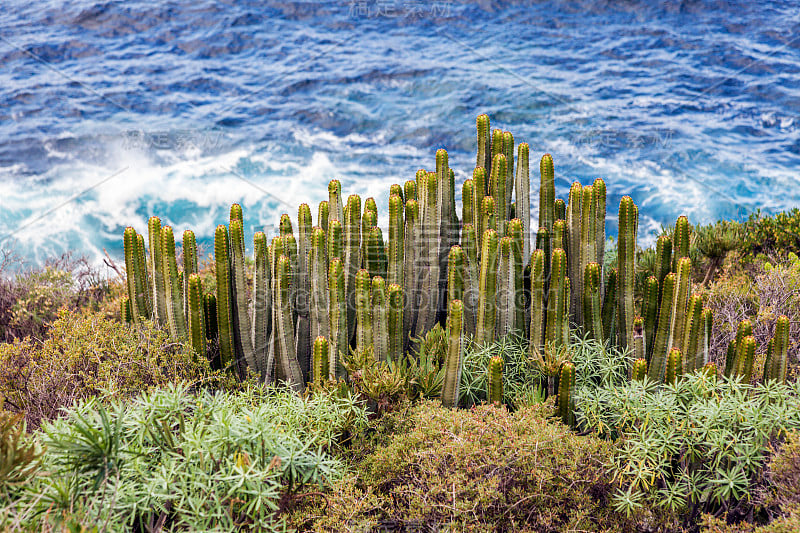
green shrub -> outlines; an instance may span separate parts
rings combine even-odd
[[[24,415],[30,429],[38,428],[42,421],[56,417],[61,408],[70,406],[73,402],[102,393],[116,397],[127,397],[156,386],[175,381],[195,383],[216,378],[207,361],[197,359],[188,347],[172,342],[167,334],[150,324],[138,329],[132,328],[97,314],[78,314],[63,310],[49,328],[47,337],[42,341],[30,339],[0,344],[0,394],[5,400],[5,408]]]
[[[766,216],[759,211],[750,215],[745,224],[744,240],[742,246],[743,251],[752,256],[762,253],[768,255],[784,255],[790,252],[800,255],[800,209],[794,208],[788,211],[779,213],[773,216]]]
[[[321,394],[302,399],[290,391],[252,387],[241,391],[192,394],[186,386],[171,385],[123,403],[92,400],[77,403],[65,417],[45,424],[40,438],[46,447],[41,473],[30,484],[25,496],[8,504],[6,520],[20,522],[23,529],[40,530],[65,524],[96,525],[107,531],[183,530],[188,531],[282,531],[280,511],[304,496],[301,490],[328,486],[343,475],[343,465],[330,454],[345,436],[366,423],[365,409],[351,398]]]
[[[645,510],[634,520],[611,510],[610,497],[614,490],[611,474],[605,465],[612,453],[612,444],[595,438],[577,436],[564,426],[547,419],[552,410],[552,404],[524,408],[512,413],[505,408],[483,405],[466,410],[444,409],[437,402],[429,401],[383,418],[355,449],[366,444],[367,455],[357,453],[356,471],[339,482],[325,501],[307,506],[292,516],[292,524],[302,530],[327,531],[553,531],[632,531],[639,525],[652,528],[669,521],[668,512],[658,520]],[[381,428],[384,424],[392,428],[388,433]]]
[[[711,377],[700,372],[684,376],[673,385],[657,387],[651,382],[624,382],[596,387],[584,386],[576,391],[577,418],[578,426],[588,432],[617,439],[618,445],[609,466],[624,487],[614,495],[614,507],[621,511],[634,514],[642,505],[655,506],[693,518],[700,512],[727,512],[732,521],[751,514],[754,491],[760,481],[771,441],[791,429],[800,429],[800,383],[781,384],[777,383],[749,385],[738,381]]]
[[[27,435],[24,418],[20,415],[1,410],[2,406],[0,404],[0,498],[8,498],[22,486],[26,484],[30,478],[38,468],[41,451],[40,447]]]

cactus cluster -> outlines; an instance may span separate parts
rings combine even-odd
[[[306,383],[347,378],[343,360],[352,351],[372,350],[376,360],[401,363],[415,354],[414,343],[438,324],[446,329],[448,341],[442,402],[456,407],[465,338],[484,345],[510,333],[526,338],[535,355],[566,346],[573,327],[602,343],[613,343],[636,353],[631,378],[667,381],[707,365],[712,316],[698,297],[690,295],[689,226],[685,217],[679,218],[672,236],[658,240],[656,275],[648,279],[640,309],[633,300],[639,209],[628,195],[620,200],[617,269],[605,269],[606,184],[599,178],[589,184],[573,183],[566,201],[556,198],[554,160],[548,153],[539,160],[538,228],[532,225],[528,143],[515,144],[512,133],[491,128],[487,115],[477,117],[477,155],[472,177],[463,183],[461,210],[456,209],[455,177],[445,149],[437,150],[433,170],[419,169],[413,179],[389,187],[387,233],[378,228],[378,201],[354,194],[344,197],[339,180],[329,182],[327,199],[318,204],[316,226],[309,205],[300,204],[296,221],[286,213],[280,217],[279,233],[270,242],[262,231],[254,232],[252,267],[246,263],[244,213],[238,203],[231,207],[229,224],[216,227],[214,243],[215,292],[204,293],[197,265],[197,249],[193,233],[184,232],[182,264],[178,265],[172,229],[153,216],[148,223],[149,258],[145,251],[145,238],[127,227],[124,238],[129,295],[121,310],[133,323],[149,318],[165,325],[176,340],[188,342],[199,356],[210,352],[209,346],[219,346],[217,365],[245,377],[250,371],[266,382],[281,380],[300,390]],[[558,403],[561,417],[569,424],[574,367],[568,362],[551,370],[558,383]],[[786,335],[780,324],[764,370],[777,379],[785,372]],[[502,359],[490,362],[488,396],[493,402],[502,402]],[[749,363],[736,360],[731,367],[746,369]],[[736,345],[736,355],[750,353]]]

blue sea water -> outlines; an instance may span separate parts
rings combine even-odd
[[[294,214],[302,201],[315,206],[326,197],[326,181],[338,177],[345,192],[375,197],[384,216],[389,185],[413,178],[416,168],[433,166],[435,149],[446,147],[460,186],[475,165],[475,115],[489,113],[493,126],[512,131],[517,142],[528,142],[536,159],[548,151],[555,159],[558,196],[565,197],[570,183],[603,177],[608,184],[609,230],[615,234],[618,199],[629,193],[640,207],[640,240],[645,244],[660,227],[684,213],[696,224],[723,218],[741,219],[757,208],[771,213],[800,204],[800,5],[796,2],[681,1],[549,2],[361,1],[324,3],[281,1],[3,1],[0,25],[0,247],[12,247],[34,263],[71,248],[99,261],[105,249],[114,258],[121,257],[121,235],[126,224],[144,232],[148,215],[157,214],[179,232],[192,227],[206,246],[233,201],[243,203],[248,230],[273,230],[282,211]],[[537,198],[534,172],[532,198]]]

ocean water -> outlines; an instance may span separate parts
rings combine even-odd
[[[145,232],[147,218],[155,213],[179,232],[191,227],[207,247],[232,202],[242,202],[249,234],[260,228],[273,233],[281,212],[296,214],[300,202],[309,202],[316,220],[316,204],[327,197],[326,182],[340,178],[344,192],[376,197],[384,225],[389,184],[413,178],[416,168],[433,166],[436,148],[447,148],[459,185],[470,175],[475,162],[475,117],[481,113],[531,146],[532,170],[545,151],[554,155],[558,197],[565,197],[570,183],[603,177],[608,184],[609,233],[615,234],[618,199],[628,193],[640,207],[640,240],[647,244],[659,228],[684,213],[696,224],[723,218],[742,219],[757,208],[771,213],[800,204],[800,10],[798,2],[547,2],[361,1],[326,3],[280,1],[42,1],[4,0],[0,16],[0,248],[13,248],[33,264],[70,249],[100,261],[105,251],[114,259],[122,256],[121,236],[126,224]],[[536,203],[539,174],[534,171],[531,192]]]

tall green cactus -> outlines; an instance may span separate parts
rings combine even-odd
[[[440,192],[440,188],[436,174],[430,173],[424,181],[424,187],[420,192],[423,199],[420,226],[420,239],[418,246],[419,258],[417,259],[419,266],[418,295],[419,299],[415,332],[414,336],[420,338],[433,328],[437,321],[440,294],[439,285],[440,269],[439,252],[441,223],[442,219],[440,206],[444,205]],[[437,151],[437,166],[441,166],[439,159]]]
[[[490,134],[490,122],[489,117],[485,114],[481,114],[476,118],[477,134],[477,154],[476,167],[480,167],[485,168],[488,173],[492,159],[492,150]]]
[[[670,273],[664,278],[662,290],[661,304],[653,349],[650,357],[648,374],[651,381],[661,382],[663,378],[666,367],[666,360],[670,347],[670,343],[673,317],[674,313],[674,295],[677,277],[675,273]]]
[[[196,239],[194,233],[190,230],[185,230],[183,234],[182,246],[183,272],[183,283],[182,287],[184,299],[184,310],[188,318],[188,301],[189,289],[188,285],[190,275],[199,272],[198,265],[198,257]]]
[[[349,195],[344,215],[344,248],[343,263],[345,274],[345,285],[347,308],[348,339],[354,338],[356,325],[355,314],[355,278],[359,268],[361,257],[361,198],[357,195]]]
[[[474,200],[475,202],[474,180],[470,178],[465,180],[462,186],[462,214],[461,218],[464,225],[469,224],[475,224],[475,207]]]
[[[405,340],[403,315],[404,311],[403,291],[401,286],[397,284],[390,284],[388,287],[388,358],[393,361],[398,362],[402,360],[404,353],[404,346]]]
[[[327,247],[328,259],[329,261],[335,258],[344,259],[343,231],[341,222],[337,219],[332,219],[329,223],[329,230],[327,236]]]
[[[326,200],[324,200],[319,203],[318,212],[318,225],[327,235],[328,231],[330,218],[329,202]]]
[[[253,293],[253,317],[250,337],[254,352],[253,356],[255,363],[253,370],[258,373],[263,381],[269,381],[271,377],[271,368],[268,368],[268,340],[272,332],[272,315],[271,274],[267,249],[267,242],[266,235],[261,231],[254,233],[254,258]]]
[[[341,190],[341,183],[337,180],[330,180],[328,187],[328,192],[329,196],[328,201],[328,213],[329,220],[335,220],[344,221],[344,212],[342,195]],[[359,207],[359,214],[360,212],[360,205]]]
[[[226,369],[235,363],[233,312],[231,300],[231,287],[228,236],[227,226],[218,225],[215,232],[215,265],[217,292],[216,296],[217,310],[217,317],[220,352],[220,364],[222,369]]]
[[[574,423],[574,400],[573,395],[575,383],[575,365],[571,362],[566,362],[561,366],[558,388],[558,414],[565,425],[572,426]]]
[[[501,235],[505,235],[505,225],[508,218],[508,205],[506,201],[507,159],[504,154],[500,153],[493,156],[492,168],[490,176],[490,193],[494,200],[495,206],[494,212],[497,231]]]
[[[331,378],[337,379],[346,375],[342,364],[344,357],[348,354],[349,342],[345,285],[345,276],[343,263],[340,258],[335,257],[330,260],[328,277],[329,289],[329,304],[330,308],[329,317],[330,338],[332,342],[330,360]]]
[[[493,356],[489,361],[487,371],[487,401],[491,404],[499,406],[503,403],[503,359],[498,356]]]
[[[404,203],[402,197],[398,195],[391,195],[389,201],[389,223],[388,246],[388,267],[387,280],[389,284],[403,285],[404,268]]]
[[[137,243],[136,252],[137,272],[142,273],[139,277],[144,301],[145,317],[151,319],[153,318],[152,300],[153,288],[152,280],[148,277],[147,272],[146,253],[144,236],[137,233],[136,238]]]
[[[668,235],[662,235],[657,238],[656,245],[656,252],[655,275],[659,283],[663,282],[664,277],[672,270],[672,241]]]
[[[681,376],[683,368],[682,355],[680,349],[675,347],[670,350],[667,360],[664,379],[664,383],[672,385],[676,383]]]
[[[497,280],[497,335],[501,338],[514,331],[515,307],[515,289],[513,256],[511,248],[512,241],[510,237],[503,237],[500,241],[500,249]]]
[[[638,316],[634,318],[633,330],[634,334],[633,341],[633,353],[636,360],[646,360],[644,328],[644,319]]]
[[[233,306],[234,328],[234,345],[237,351],[237,358],[244,358],[239,363],[240,372],[244,370],[243,363],[255,371],[257,368],[251,336],[252,328],[248,312],[246,272],[244,254],[243,229],[242,222],[239,218],[234,218],[232,209],[232,216],[229,229],[231,242],[231,261]]]
[[[184,307],[182,286],[179,281],[175,250],[175,243],[173,231],[170,226],[163,226],[162,231],[162,271],[167,285],[167,310],[169,331],[172,338],[180,341],[187,340],[186,317],[184,313]]]
[[[581,267],[581,217],[582,209],[581,205],[583,196],[582,191],[582,185],[576,181],[571,184],[568,198],[566,228],[566,240],[564,250],[567,255],[567,270],[566,274],[575,285],[577,289],[569,304],[569,315],[576,323],[581,323],[579,312],[581,291],[580,286],[583,275],[583,271]]]
[[[544,268],[545,256],[544,250],[538,249],[533,251],[531,258],[531,293],[530,314],[529,337],[531,353],[541,353],[544,330],[545,308],[545,270]]]
[[[474,169],[472,178],[473,184],[473,198],[472,202],[473,210],[473,217],[472,221],[461,221],[465,224],[470,223],[475,226],[477,237],[482,237],[484,229],[483,211],[482,211],[484,199],[487,192],[487,180],[488,168],[479,166]],[[482,245],[478,243],[479,248]]]
[[[462,229],[462,246],[465,251],[466,257],[466,263],[464,273],[464,312],[465,330],[468,336],[474,337],[476,330],[476,319],[477,307],[479,296],[479,277],[480,263],[478,259],[478,241],[474,224],[465,224]]]
[[[618,263],[618,306],[619,344],[623,347],[632,347],[634,308],[634,282],[636,241],[638,220],[638,208],[629,196],[624,196],[620,201],[619,216]]]
[[[600,178],[596,178],[592,185],[595,207],[594,206],[595,220],[595,247],[596,257],[595,261],[601,266],[601,280],[602,278],[602,268],[604,264],[605,250],[605,239],[606,241],[605,230],[606,206],[607,191],[605,182]],[[601,288],[601,294],[603,289]]]
[[[679,260],[686,257],[689,257],[690,245],[690,231],[688,219],[687,217],[682,215],[677,219],[674,230],[674,242],[672,258],[672,267],[673,271],[677,272],[678,264]]]
[[[133,315],[130,298],[126,296],[121,299],[120,313],[120,317],[121,321],[127,324],[133,324]]]
[[[476,330],[476,342],[488,345],[494,340],[496,311],[496,289],[498,262],[498,233],[490,228],[484,232],[481,258],[479,288],[479,299]]]
[[[647,373],[647,360],[640,358],[634,361],[631,374],[631,379],[635,381],[643,381]]]
[[[698,344],[700,340],[702,305],[702,300],[699,294],[692,294],[689,298],[687,306],[683,338],[678,340],[682,341],[680,345],[684,358],[684,372],[689,373],[701,369],[705,363],[702,358],[702,352],[698,352]],[[699,361],[698,354],[700,355]]]
[[[780,315],[777,320],[774,337],[771,340],[771,349],[768,350],[768,355],[766,360],[763,374],[765,382],[769,380],[776,380],[782,382],[786,380],[787,370],[787,357],[789,342],[790,320],[786,315]]]
[[[524,276],[525,266],[523,260],[524,239],[523,230],[523,225],[520,219],[515,218],[508,221],[507,228],[507,233],[511,240],[511,244],[513,275],[513,286],[512,301],[514,313],[513,318],[513,330],[522,333],[525,328],[525,324],[526,318],[523,297],[524,287]]]
[[[407,347],[411,335],[416,329],[418,306],[418,266],[417,261],[421,260],[422,246],[419,223],[419,202],[415,199],[408,199],[405,206],[405,223],[404,240],[403,291],[405,298],[403,317],[404,347]]]
[[[497,231],[496,212],[495,199],[491,196],[484,196],[481,208],[481,225],[484,229],[484,236],[485,234],[485,230],[491,229]]]
[[[566,221],[566,210],[567,208],[566,203],[563,199],[559,198],[554,201],[554,211],[555,221],[559,220]]]
[[[389,328],[388,297],[385,279],[380,276],[376,276],[372,278],[371,296],[371,308],[374,355],[377,361],[385,361],[390,358],[389,335]]]
[[[516,202],[515,217],[521,220],[522,228],[522,234],[523,238],[522,247],[522,258],[523,264],[527,262],[531,253],[530,235],[531,231],[530,197],[529,145],[526,142],[518,145],[517,166],[515,178]]]
[[[540,161],[540,178],[538,226],[545,229],[551,236],[555,218],[555,197],[554,168],[552,156],[549,154],[544,154]],[[549,256],[545,258],[549,263]]]
[[[126,267],[128,295],[132,309],[133,322],[138,324],[141,319],[148,317],[144,292],[145,290],[143,280],[144,272],[141,271],[138,259],[138,241],[136,232],[134,228],[129,226],[124,233],[124,248]]]
[[[613,341],[616,335],[615,327],[616,323],[617,303],[617,288],[618,270],[615,268],[610,269],[606,278],[605,289],[605,293],[603,298],[602,315],[603,333],[604,339]]]
[[[203,299],[206,328],[206,337],[209,342],[214,342],[218,340],[217,306],[215,293],[205,293]]]
[[[296,335],[297,357],[306,381],[311,381],[312,351],[312,342],[316,337],[311,335],[310,310],[310,266],[309,259],[313,229],[311,212],[308,204],[302,202],[298,209],[298,250],[296,266],[296,273],[293,285],[296,319]]]
[[[329,356],[330,352],[329,342],[324,336],[319,336],[315,338],[313,346],[313,381],[318,384],[320,384],[328,380],[330,376],[330,360]]]
[[[584,272],[584,281],[583,286],[584,294],[582,299],[584,308],[584,326],[586,331],[590,333],[593,338],[601,343],[604,343],[602,318],[601,285],[601,268],[599,264],[595,262],[589,262],[586,266]]]
[[[151,264],[151,269],[150,274],[153,281],[154,293],[152,298],[155,317],[160,325],[166,325],[168,321],[167,313],[166,292],[166,284],[163,276],[162,261],[161,220],[156,216],[151,216],[148,222],[148,235]]]
[[[506,163],[506,183],[505,192],[506,220],[513,218],[510,214],[511,210],[512,195],[514,184],[514,141],[513,134],[508,131],[503,131],[503,154],[505,155]]]
[[[648,358],[652,352],[657,324],[658,314],[658,309],[660,296],[659,292],[660,286],[658,279],[654,276],[649,276],[645,282],[642,304],[642,314],[644,322],[645,342],[645,347]]]
[[[755,338],[751,335],[743,338],[741,344],[739,356],[742,362],[741,365],[743,380],[744,383],[750,383],[752,376],[754,364],[756,344]]]
[[[317,227],[313,229],[310,256],[310,314],[311,336],[315,339],[320,336],[330,339],[329,317],[328,257],[325,244],[326,236],[323,228]]]
[[[447,291],[448,299],[448,309],[450,300],[464,300],[465,284],[465,254],[463,248],[457,244],[451,247],[448,257],[448,287]]]
[[[447,352],[444,365],[444,380],[441,395],[442,402],[445,407],[457,407],[458,405],[463,353],[463,303],[459,300],[452,300],[449,304],[447,323]]]
[[[357,352],[362,352],[368,348],[373,344],[372,313],[371,309],[370,282],[370,273],[365,269],[361,269],[356,273],[355,284],[355,305],[357,325],[356,348]]]
[[[287,256],[283,255],[278,258],[276,266],[276,299],[277,319],[275,327],[275,333],[279,350],[279,357],[278,361],[282,369],[282,373],[291,388],[299,392],[303,390],[305,382],[301,368],[296,353],[295,336],[290,297],[290,277],[291,261]]]
[[[547,304],[545,338],[546,343],[554,346],[559,345],[563,342],[563,331],[569,318],[565,312],[567,308],[566,293],[567,275],[567,257],[563,249],[553,249],[551,259],[551,274]]]
[[[581,212],[580,253],[580,260],[579,275],[576,281],[576,292],[580,291],[576,299],[578,305],[577,310],[577,324],[585,324],[586,321],[584,313],[585,306],[584,299],[585,294],[583,286],[584,276],[587,265],[592,262],[597,262],[596,211],[597,207],[594,192],[593,185],[589,185],[582,188]]]
[[[188,276],[188,314],[189,342],[195,354],[200,357],[205,357],[207,349],[206,331],[201,280],[199,274],[193,273]]]

